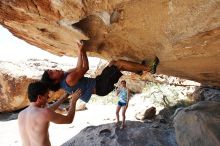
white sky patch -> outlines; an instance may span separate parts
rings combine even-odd
[[[0,27],[0,50],[1,48],[0,59],[1,61],[8,60],[13,61],[26,60],[30,58],[40,58],[38,59],[49,58],[56,56],[49,53],[38,48],[27,43],[26,42],[15,37],[6,29],[1,26]]]
[[[20,39],[14,36],[6,29],[2,26],[0,24],[0,61],[10,61],[15,62],[20,61],[24,61],[28,59],[47,59],[51,61],[58,62],[74,64],[76,64],[77,60],[77,58],[70,57],[64,56],[60,57],[52,54],[41,49],[31,45]],[[94,64],[98,63],[100,59],[95,57],[89,57],[90,64],[94,65]]]

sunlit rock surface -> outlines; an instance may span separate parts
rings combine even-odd
[[[90,56],[97,56],[108,60],[113,59],[124,59],[139,62],[151,59],[158,55],[160,60],[160,64],[158,68],[158,73],[166,74],[197,81],[205,85],[220,86],[220,47],[220,0],[214,0],[210,1],[206,0],[153,0],[114,0],[108,1],[86,0],[82,1],[74,0],[46,0],[42,1],[32,0],[23,1],[19,0],[10,1],[6,0],[0,0],[0,23],[11,31],[16,36],[49,52],[60,55],[76,56],[77,48],[76,42],[82,39],[91,39],[88,45],[91,50]]]

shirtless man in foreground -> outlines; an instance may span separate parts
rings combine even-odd
[[[56,102],[47,108],[46,105],[48,97],[48,91],[49,91],[47,86],[41,82],[35,82],[30,84],[29,83],[28,92],[28,97],[30,101],[30,106],[25,109],[19,113],[18,118],[19,131],[21,136],[22,144],[24,146],[50,146],[51,144],[49,138],[48,127],[49,129],[49,122],[52,122],[58,124],[67,124],[72,123],[75,113],[75,109],[76,103],[81,94],[80,90],[75,91],[72,95],[71,93],[72,100],[70,102],[70,106],[67,115],[62,115],[55,112],[55,111],[59,106],[62,102],[68,98],[68,94],[66,94],[62,97]]]

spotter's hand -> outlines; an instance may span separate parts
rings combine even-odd
[[[71,98],[71,102],[75,102],[80,98],[81,94],[81,89],[77,89],[76,91],[71,94],[72,100]]]

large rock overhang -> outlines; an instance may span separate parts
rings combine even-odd
[[[26,41],[31,44],[57,55],[76,56],[77,50],[77,42],[82,39],[90,39],[92,48],[97,48],[87,54],[91,56],[97,56],[108,60],[113,59],[124,59],[139,62],[143,60],[148,60],[158,56],[160,60],[160,64],[158,69],[158,73],[194,80],[206,85],[216,86],[220,86],[220,4],[220,0],[214,0],[210,1],[206,0],[178,0],[174,1],[170,0],[117,0],[107,1],[85,0],[81,1],[75,0],[46,0],[42,1],[36,0],[0,0],[0,23],[16,36]]]

